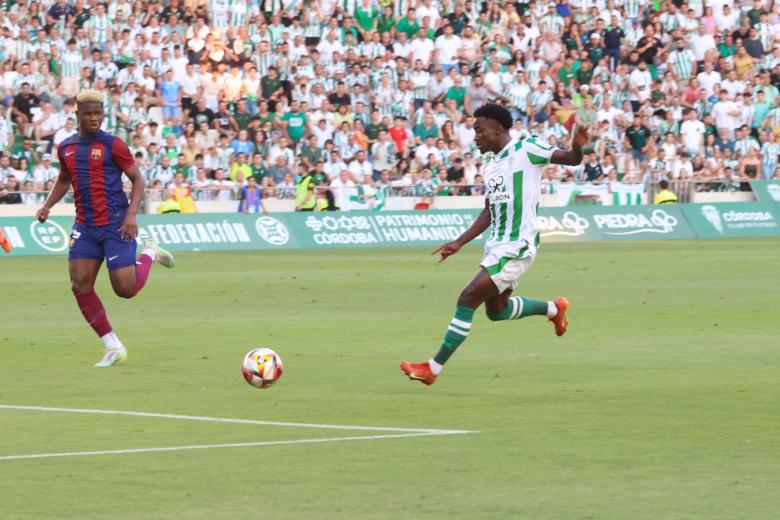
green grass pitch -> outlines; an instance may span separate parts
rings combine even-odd
[[[0,408],[0,519],[174,519],[297,518],[640,519],[768,519],[780,516],[780,240],[756,239],[545,245],[517,293],[541,300],[566,295],[572,302],[569,334],[559,339],[543,317],[491,324],[480,310],[470,336],[432,388],[405,379],[398,367],[399,360],[424,361],[438,348],[459,291],[476,269],[481,250],[473,246],[438,266],[425,250],[322,251],[179,254],[173,272],[155,266],[144,293],[128,302],[111,294],[104,271],[98,288],[113,326],[130,350],[128,366],[95,370],[102,344],[84,322],[69,291],[64,258],[0,258],[2,281],[0,340],[0,404],[126,411],[300,423],[476,431],[480,433],[302,443],[291,441],[393,434],[389,432],[309,429],[301,427],[191,421],[156,417],[82,414]],[[274,347],[286,363],[283,379],[268,391],[250,388],[239,373],[242,357],[253,345]],[[17,455],[290,441],[275,445],[4,460]]]

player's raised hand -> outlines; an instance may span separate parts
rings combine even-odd
[[[581,149],[587,144],[589,137],[588,130],[586,125],[578,124],[574,129],[574,131],[572,143],[572,147]]]
[[[443,262],[447,258],[452,255],[456,254],[459,250],[461,246],[457,241],[453,241],[444,244],[435,249],[431,254],[434,255],[439,253],[440,255],[439,263]]]
[[[128,213],[125,218],[119,230],[120,236],[125,240],[135,240],[138,235],[138,229],[136,221],[135,216]]]
[[[36,213],[36,219],[41,223],[45,222],[48,218],[49,214],[49,210],[47,207],[43,206]]]

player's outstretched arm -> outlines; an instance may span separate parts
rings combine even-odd
[[[583,149],[588,141],[587,127],[583,125],[577,125],[574,130],[573,134],[571,150],[556,150],[549,159],[552,164],[567,165],[575,166],[581,163],[583,156]]]
[[[42,223],[46,221],[49,215],[50,209],[61,200],[64,195],[69,191],[71,184],[70,174],[63,168],[61,168],[52,190],[49,194],[43,205],[36,213],[37,220]]]
[[[440,253],[439,263],[443,262],[446,258],[458,252],[460,248],[473,240],[483,233],[491,225],[491,218],[488,206],[488,202],[486,199],[485,207],[477,217],[471,226],[456,240],[442,245],[435,249],[431,254]]]

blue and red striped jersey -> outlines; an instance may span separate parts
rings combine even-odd
[[[94,226],[104,226],[120,222],[124,219],[129,203],[122,186],[122,174],[134,165],[134,160],[128,147],[120,138],[101,130],[95,136],[82,137],[78,134],[71,136],[60,144],[57,151],[60,167],[69,173],[75,194],[76,216],[76,223]]]

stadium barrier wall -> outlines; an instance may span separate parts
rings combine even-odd
[[[780,205],[780,180],[773,179],[775,180],[750,181],[751,187],[760,202],[766,202]]]
[[[148,236],[155,238],[161,245],[175,251],[302,249],[359,247],[433,246],[454,239],[470,226],[477,214],[477,210],[449,210],[378,212],[253,214],[202,214],[138,215],[139,241]],[[780,236],[780,204],[767,202],[617,207],[540,208],[541,239],[543,243],[612,240],[637,240],[769,236]],[[13,245],[10,256],[66,254],[69,246],[72,217],[52,217],[42,224],[29,217],[0,217],[0,225]]]

